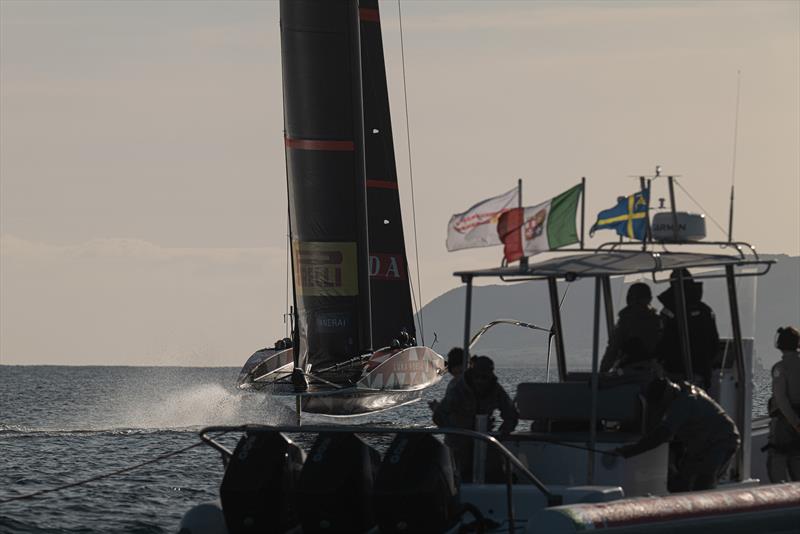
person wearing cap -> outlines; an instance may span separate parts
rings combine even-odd
[[[646,388],[645,397],[654,415],[659,416],[659,423],[636,443],[617,448],[612,453],[628,459],[670,441],[679,445],[683,454],[675,461],[676,472],[669,482],[669,489],[674,492],[703,490],[715,488],[719,477],[724,473],[740,442],[739,433],[734,422],[716,402],[708,396],[703,389],[685,382],[678,385],[665,378],[653,380]]]
[[[800,351],[800,331],[790,326],[777,329],[775,347],[782,352],[781,360],[772,367],[772,397],[769,403],[770,421],[767,465],[770,481],[776,483],[788,481],[800,481]]]
[[[493,430],[493,413],[498,410],[503,421],[498,430],[501,436],[508,435],[515,429],[520,416],[510,397],[498,382],[495,374],[493,361],[488,356],[478,356],[471,365],[448,389],[443,399],[434,409],[433,420],[437,426],[475,430],[476,415],[485,415],[489,417],[489,431]],[[469,482],[472,478],[472,463],[473,439],[447,435],[444,440],[451,448],[461,479]]]
[[[626,359],[628,366],[641,360],[648,360],[654,358],[656,348],[662,336],[662,320],[650,304],[652,297],[651,289],[647,284],[639,282],[632,284],[627,293],[626,300],[627,305],[619,311],[619,317],[602,358],[600,368],[600,372],[608,372],[620,366],[622,361]],[[636,354],[631,351],[626,352],[625,347],[636,346]],[[638,339],[638,342],[631,342],[632,339]]]
[[[676,292],[680,290],[679,279],[683,276],[683,292],[685,299],[686,317],[689,339],[689,347],[692,365],[693,382],[706,389],[710,387],[712,366],[716,357],[719,345],[719,336],[713,310],[702,301],[703,289],[702,283],[693,280],[689,271],[685,268],[673,270],[670,277],[670,287],[657,297],[663,305],[661,315],[664,327],[663,334],[656,351],[667,376],[676,380],[686,380],[687,376],[680,340],[680,331],[677,319],[677,299]]]

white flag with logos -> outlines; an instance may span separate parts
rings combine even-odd
[[[511,209],[518,207],[519,201],[519,191],[517,187],[504,194],[481,201],[462,213],[453,215],[448,224],[448,228],[446,246],[448,251],[452,251],[469,248],[483,247],[503,244],[497,232],[497,223],[501,215]]]

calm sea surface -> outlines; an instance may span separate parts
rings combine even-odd
[[[291,423],[291,413],[282,402],[259,395],[238,392],[234,386],[239,368],[0,366],[0,500],[83,480],[134,465],[198,442],[197,430],[205,425],[256,423]],[[176,532],[182,514],[193,505],[216,499],[223,472],[219,454],[203,446],[125,474],[29,499],[0,504],[0,533]],[[447,379],[426,393],[423,401],[383,413],[347,420],[355,424],[430,425],[430,412],[425,401],[442,397]],[[498,369],[497,373],[509,393],[521,381],[542,379],[543,372],[535,369]],[[769,374],[757,372],[754,413],[763,413],[769,390]],[[308,415],[303,421],[319,423],[343,420]],[[298,442],[308,448],[311,439],[300,436]],[[236,435],[228,440],[230,448],[236,445]]]

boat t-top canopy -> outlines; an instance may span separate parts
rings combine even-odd
[[[596,435],[597,393],[599,385],[599,333],[603,315],[608,337],[612,335],[614,320],[610,278],[636,274],[651,275],[655,283],[668,281],[672,272],[676,270],[676,317],[682,358],[687,380],[692,381],[693,377],[684,283],[687,273],[690,278],[724,278],[727,286],[732,330],[732,357],[737,373],[736,413],[732,414],[739,428],[744,429],[745,439],[749,439],[747,421],[747,398],[743,384],[748,376],[744,363],[735,278],[743,276],[758,276],[767,273],[775,262],[758,258],[751,246],[752,255],[745,255],[737,242],[724,244],[737,253],[728,254],[659,250],[633,250],[615,247],[581,250],[575,254],[556,257],[536,263],[529,263],[525,257],[518,265],[486,269],[455,272],[466,285],[464,345],[464,364],[468,361],[471,344],[472,287],[475,279],[493,277],[509,282],[532,280],[545,280],[549,287],[549,302],[552,320],[550,332],[555,344],[559,381],[582,380],[583,373],[567,373],[564,339],[560,310],[559,280],[571,282],[581,278],[594,279],[594,299],[591,387],[592,395],[590,442],[593,448]],[[745,454],[740,450],[737,454],[737,471],[742,476],[749,474],[749,465],[745,463]],[[521,321],[500,320],[491,322],[485,329],[499,323],[513,323],[523,326],[532,326]],[[593,473],[593,459],[589,459],[589,472]]]
[[[692,252],[668,252],[617,250],[599,250],[592,252],[553,258],[536,263],[469,271],[461,271],[453,273],[464,280],[469,278],[486,277],[537,279],[551,278],[573,280],[580,278],[591,278],[651,273],[655,279],[658,272],[669,272],[675,269],[707,269],[731,267],[748,268],[758,268],[757,272],[748,274],[765,274],[775,261],[760,259],[756,256],[751,258],[735,255],[696,253]]]

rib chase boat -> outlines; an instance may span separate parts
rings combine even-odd
[[[286,161],[289,204],[293,295],[293,335],[253,354],[240,372],[239,387],[298,397],[301,411],[341,416],[356,415],[386,409],[417,400],[424,389],[438,383],[444,371],[444,359],[430,348],[417,344],[399,197],[385,69],[377,1],[360,3],[292,1],[281,3],[281,29]]]
[[[764,477],[766,428],[752,425],[753,339],[742,338],[737,287],[742,278],[764,275],[773,262],[760,259],[746,243],[725,242],[724,254],[687,251],[702,243],[648,243],[647,249],[614,243],[596,250],[571,253],[538,263],[457,272],[466,287],[464,345],[467,352],[478,340],[471,324],[473,283],[479,278],[498,278],[511,284],[548,284],[557,381],[519,383],[515,391],[521,429],[503,438],[482,431],[442,428],[339,426],[271,426],[211,427],[200,432],[203,440],[221,454],[227,466],[220,490],[220,501],[198,506],[186,514],[181,525],[185,533],[226,532],[372,532],[376,533],[445,532],[517,532],[549,534],[598,530],[611,533],[797,533],[800,523],[800,483],[768,484]],[[722,280],[727,288],[731,336],[720,341],[710,393],[735,421],[742,438],[741,446],[714,490],[670,494],[667,488],[669,465],[668,443],[627,460],[606,453],[639,440],[651,424],[643,391],[650,378],[599,373],[600,330],[613,328],[612,280],[627,276],[647,276],[655,285],[668,284],[671,271],[684,268],[692,270],[694,279]],[[571,334],[562,325],[560,300],[568,285],[583,282],[594,285],[592,325],[581,325],[594,333],[591,354],[568,352],[565,341]],[[475,441],[472,482],[460,481],[449,450],[437,436],[456,435]],[[494,454],[504,465],[502,478],[488,470],[488,454]],[[220,436],[231,432],[243,434],[234,451],[228,450]],[[391,435],[392,442],[382,455],[376,446],[375,435]],[[687,371],[693,369],[686,339],[681,344]],[[299,436],[314,443],[306,452],[290,439]],[[504,319],[490,323],[531,327],[527,322]],[[588,356],[592,359],[590,371],[572,369]],[[686,313],[678,306],[678,321],[686,332]]]
[[[340,425],[208,427],[200,437],[222,456],[225,469],[217,502],[197,505],[181,521],[180,534],[231,533],[337,533],[520,532],[546,534],[600,530],[611,533],[797,533],[800,528],[800,483],[768,485],[758,473],[763,469],[765,430],[752,424],[753,341],[742,336],[738,282],[767,273],[773,262],[761,259],[746,243],[703,241],[702,218],[677,212],[673,201],[668,215],[655,215],[647,241],[564,251],[547,260],[455,273],[465,283],[464,344],[466,358],[481,334],[496,324],[533,326],[521,320],[499,319],[473,333],[473,284],[480,278],[519,284],[547,284],[549,300],[530,304],[550,309],[557,381],[519,383],[515,391],[521,422],[517,431],[501,439],[485,431],[448,428]],[[242,370],[241,386],[285,391],[300,398],[304,410],[333,414],[355,414],[403,404],[440,379],[444,362],[431,349],[415,345],[391,147],[377,1],[373,0],[281,1],[287,160],[297,318],[294,339],[256,353]],[[638,441],[652,424],[642,391],[647,379],[599,373],[601,330],[610,335],[615,320],[611,285],[626,277],[647,278],[653,285],[668,284],[671,271],[686,269],[697,279],[722,281],[727,289],[729,336],[721,341],[710,393],[737,424],[743,443],[716,490],[668,494],[668,444],[628,459],[610,456],[607,451]],[[570,284],[592,284],[592,323],[567,332],[559,303]],[[474,441],[473,480],[461,481],[442,434]],[[682,357],[689,378],[692,368],[683,284],[678,283],[677,309]],[[592,351],[568,351],[567,339],[591,330]],[[490,454],[500,460],[502,475],[488,469]],[[371,154],[382,153],[384,167],[371,166]],[[358,161],[366,158],[366,178]],[[352,268],[369,263],[374,270]]]

